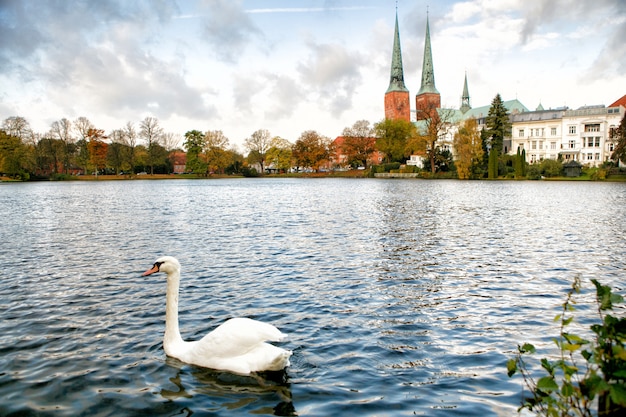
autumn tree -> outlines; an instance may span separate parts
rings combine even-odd
[[[477,127],[477,121],[473,118],[468,118],[461,126],[454,136],[454,148],[456,152],[456,159],[455,163],[459,179],[475,179],[480,172],[479,168],[482,163],[483,153],[481,137]]]
[[[376,139],[375,145],[377,149],[385,154],[385,162],[405,162],[406,158],[410,154],[407,147],[416,135],[415,125],[409,121],[398,119],[394,120],[390,119],[385,119],[380,122],[375,124],[374,128]]]
[[[611,135],[613,140],[617,140],[617,144],[611,156],[612,159],[616,161],[619,160],[626,164],[626,113],[620,123],[619,127],[612,129]]]
[[[280,137],[274,137],[270,143],[270,147],[266,154],[266,163],[279,170],[287,171],[291,166],[292,154],[292,144],[287,140]]]
[[[154,165],[159,163],[161,158],[159,145],[163,135],[163,129],[161,128],[157,119],[152,117],[147,117],[140,123],[140,137],[145,140],[147,148],[147,163],[150,167],[150,174],[154,175]]]
[[[424,147],[429,160],[432,174],[436,172],[436,168],[439,164],[436,163],[435,159],[442,154],[439,144],[448,134],[455,121],[456,110],[452,109],[440,108],[434,109],[427,103],[428,107],[416,110],[418,120],[416,140],[412,142],[412,147],[422,150]]]
[[[213,131],[207,131],[204,136],[204,148],[203,152],[207,168],[207,173],[212,172],[218,172],[223,173],[225,169],[230,163],[230,156],[228,152],[229,140],[223,133],[221,130],[215,130]]]
[[[97,174],[106,167],[108,145],[104,141],[105,138],[103,130],[93,128],[88,131],[88,146],[90,158],[90,163]]]
[[[295,143],[293,147],[292,152],[295,163],[297,167],[311,168],[318,172],[323,161],[327,161],[330,155],[330,139],[321,135],[317,131],[310,130],[302,133],[299,138]]]
[[[17,136],[8,135],[4,130],[0,130],[0,173],[16,178],[28,179],[29,177],[28,171],[32,168],[31,159],[28,145],[24,144],[22,140]]]
[[[245,139],[245,148],[249,151],[248,160],[251,163],[259,163],[262,172],[264,172],[266,157],[267,152],[271,146],[271,136],[269,131],[261,128],[253,133],[250,138]]]
[[[375,129],[370,126],[370,122],[365,120],[361,120],[354,123],[352,127],[348,127],[343,130],[342,135],[344,139],[341,147],[341,151],[346,157],[346,161],[350,166],[355,167],[363,166],[367,169],[367,163],[371,156],[376,150],[376,146]]]

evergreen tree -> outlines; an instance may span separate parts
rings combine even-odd
[[[519,146],[517,149],[517,154],[514,161],[514,165],[515,177],[517,178],[521,178],[522,176],[522,169],[521,150]]]
[[[526,177],[527,175],[527,171],[526,154],[525,149],[522,149],[521,155],[522,173],[522,177]]]
[[[482,178],[488,173],[489,159],[489,137],[488,132],[484,127],[481,131],[480,139],[483,152],[482,165],[481,163]]]
[[[495,149],[491,149],[489,153],[488,168],[488,178],[490,179],[494,179],[498,177],[498,168],[499,152]]]
[[[498,93],[493,100],[486,119],[486,123],[489,139],[489,148],[497,150],[499,152],[503,152],[503,143],[506,136],[510,137],[511,131],[511,123],[508,110],[506,109],[499,93]]]

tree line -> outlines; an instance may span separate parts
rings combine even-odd
[[[42,134],[34,133],[27,120],[18,116],[6,118],[0,128],[0,174],[20,179],[93,173],[124,174],[150,173],[172,173],[177,154],[186,153],[186,171],[205,176],[215,173],[253,175],[274,172],[367,167],[375,163],[387,167],[399,167],[412,155],[423,155],[423,170],[431,174],[442,173],[461,179],[495,178],[506,175],[522,178],[532,175],[558,176],[560,161],[542,161],[540,166],[528,167],[523,150],[511,155],[503,153],[504,138],[511,136],[510,115],[498,93],[493,100],[483,129],[479,129],[475,119],[468,119],[459,124],[456,111],[449,109],[417,108],[417,122],[385,119],[373,125],[362,119],[342,131],[342,141],[334,141],[313,130],[304,131],[294,143],[263,129],[257,130],[244,140],[247,156],[238,152],[221,130],[188,130],[183,137],[164,131],[156,118],[147,117],[136,126],[132,121],[106,135],[83,116],[71,121],[64,118],[52,123],[48,132]],[[623,118],[619,128],[612,132],[618,140],[612,159],[626,161],[626,123]],[[455,155],[442,143],[452,132]]]

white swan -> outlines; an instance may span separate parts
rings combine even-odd
[[[267,343],[265,341],[281,341],[287,337],[272,325],[247,318],[234,318],[228,320],[198,341],[187,342],[182,339],[179,329],[178,314],[178,300],[180,277],[180,264],[176,258],[169,256],[165,256],[156,260],[153,267],[144,272],[143,277],[158,272],[165,272],[167,276],[166,307],[166,316],[165,331],[163,343],[165,353],[186,363],[209,368],[245,375],[255,372],[268,371],[280,371],[289,365],[289,358],[292,352]]]

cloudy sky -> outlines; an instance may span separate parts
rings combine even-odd
[[[333,139],[358,120],[380,121],[384,116],[383,97],[388,85],[395,13],[397,3],[406,84],[413,102],[420,85],[427,8],[429,14],[436,84],[444,106],[459,108],[464,75],[467,71],[472,107],[488,105],[497,92],[506,100],[517,98],[532,110],[541,102],[544,108],[612,103],[626,93],[626,3],[622,0],[411,0],[98,0],[0,0],[0,120],[13,116],[25,117],[36,132],[45,133],[56,119],[86,117],[97,127],[108,132],[131,121],[137,124],[147,116],[156,117],[165,131],[182,135],[189,130],[220,130],[243,152],[243,141],[259,128],[295,142],[303,131],[314,130]]]

